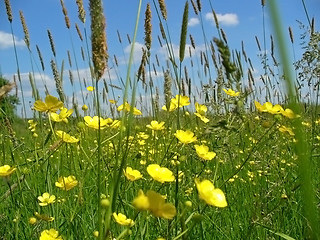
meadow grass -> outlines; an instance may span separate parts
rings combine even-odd
[[[174,45],[171,40],[166,7],[164,0],[153,1],[145,5],[145,46],[139,67],[134,65],[134,48],[140,15],[144,12],[142,1],[137,4],[137,19],[132,39],[128,36],[131,47],[124,82],[120,76],[118,83],[108,81],[109,63],[120,72],[115,55],[113,60],[109,58],[102,1],[92,0],[90,4],[91,32],[94,41],[90,41],[85,26],[76,28],[83,45],[81,55],[87,62],[92,78],[73,82],[71,70],[69,74],[72,87],[79,83],[80,97],[72,96],[72,104],[68,104],[64,89],[65,63],[58,64],[52,33],[47,31],[53,55],[51,65],[56,85],[56,93],[46,88],[45,98],[40,98],[38,90],[33,80],[35,75],[34,68],[29,75],[33,95],[33,117],[26,119],[26,108],[23,104],[23,118],[12,118],[2,110],[0,123],[3,130],[0,135],[1,160],[0,165],[0,239],[175,239],[318,239],[318,193],[319,123],[316,100],[301,102],[301,94],[294,80],[290,79],[290,64],[284,60],[287,53],[280,53],[281,60],[277,60],[272,49],[273,66],[263,54],[261,59],[265,72],[260,83],[252,76],[254,68],[244,49],[240,51],[229,49],[227,38],[212,9],[219,38],[209,39],[203,27],[201,0],[187,2],[182,12],[179,56],[175,56]],[[199,17],[205,44],[199,55],[191,53],[197,48],[190,34],[190,46],[186,44],[188,34],[187,23],[189,13],[192,9]],[[162,63],[152,53],[152,18],[157,18],[161,31],[158,41],[167,51],[168,59]],[[25,20],[21,11],[21,19],[30,55],[30,62],[34,61]],[[74,39],[70,38],[73,58],[68,53],[69,66],[74,61],[79,75],[77,54],[73,46]],[[79,21],[85,23],[85,12],[82,1],[76,1],[79,8]],[[281,47],[284,43],[279,29],[275,29],[276,38],[273,44]],[[71,37],[71,30],[67,11],[62,0],[61,3],[67,27]],[[318,89],[310,69],[311,81],[315,86],[309,86],[310,95],[317,94]],[[151,75],[157,69],[164,74],[160,81]],[[11,25],[10,1],[6,0],[8,19]],[[0,102],[7,93],[6,88],[0,88]],[[312,30],[309,34],[311,41],[320,34]],[[258,48],[266,52],[265,38],[262,48],[257,37]],[[271,6],[270,11],[276,20],[279,14]],[[43,67],[40,49],[36,46],[39,61]],[[150,104],[143,104],[143,97],[150,100]],[[262,11],[265,12],[265,1],[261,2]],[[308,64],[301,59],[299,67]],[[119,100],[115,97],[119,91],[122,95]],[[304,84],[308,80],[294,79]],[[276,77],[272,69],[281,73]],[[273,25],[277,26],[281,20],[277,20]],[[19,63],[17,59],[18,76],[19,80]],[[196,66],[202,70],[195,73]],[[287,87],[280,90],[287,81]],[[118,32],[119,42],[123,41]]]

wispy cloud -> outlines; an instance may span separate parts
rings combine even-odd
[[[195,16],[194,18],[190,18],[188,22],[188,26],[191,27],[198,25],[200,22],[201,21],[197,18]]]
[[[5,49],[10,48],[14,46],[13,41],[12,34],[1,31],[0,32],[0,49]],[[15,41],[15,45],[20,47],[24,47],[26,46],[24,41],[15,36],[14,37]]]
[[[224,14],[216,14],[217,18],[219,23],[226,26],[235,26],[239,24],[239,22],[238,15],[233,13],[228,13]],[[205,19],[213,23],[214,23],[214,18],[213,13],[208,13],[205,15]]]

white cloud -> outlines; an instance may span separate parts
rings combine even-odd
[[[239,24],[239,20],[237,14],[231,13],[228,13],[224,14],[216,14],[217,18],[219,23],[226,26],[234,26]],[[214,18],[214,17],[213,13],[208,13],[205,15],[205,19],[212,22],[213,24],[215,23]]]
[[[198,25],[200,22],[198,18],[190,18],[188,22],[188,26],[192,27]]]
[[[5,49],[13,47],[13,41],[12,34],[1,31],[0,32],[0,49]],[[22,46],[22,47],[26,46],[24,40],[19,39],[18,37],[14,36],[15,41],[15,45],[18,46]]]

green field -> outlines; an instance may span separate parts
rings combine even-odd
[[[51,63],[56,85],[56,90],[49,93],[41,93],[30,79],[33,94],[32,113],[28,118],[14,115],[8,98],[12,85],[6,85],[0,89],[0,128],[0,240],[19,239],[38,239],[43,240],[60,239],[159,239],[174,240],[183,239],[320,239],[319,220],[319,192],[320,122],[318,106],[319,82],[318,70],[320,33],[307,28],[308,39],[303,57],[296,66],[295,73],[305,80],[310,98],[301,100],[301,96],[305,94],[297,85],[286,58],[287,54],[285,46],[277,55],[282,65],[271,66],[279,73],[273,77],[269,63],[262,58],[262,65],[268,70],[263,81],[256,80],[243,52],[230,50],[222,30],[217,24],[221,36],[207,41],[206,49],[199,58],[191,58],[199,64],[203,75],[217,74],[213,82],[199,84],[191,79],[192,75],[185,66],[188,11],[202,11],[198,1],[186,2],[180,31],[180,43],[178,56],[174,56],[170,40],[170,28],[166,21],[164,0],[150,3],[157,11],[152,13],[164,30],[160,40],[167,44],[168,60],[160,65],[164,69],[161,89],[153,86],[152,77],[147,74],[154,67],[150,57],[151,31],[149,5],[137,15],[145,19],[145,45],[140,65],[132,66],[133,52],[129,56],[126,76],[118,82],[107,83],[103,76],[107,68],[106,38],[103,23],[105,19],[98,0],[90,1],[91,29],[92,35],[86,40],[92,44],[88,50],[92,57],[88,62],[92,78],[85,84],[78,86],[85,105],[67,102],[74,96],[67,96],[62,82],[62,75],[55,62]],[[274,1],[270,1],[269,13],[274,19],[275,37],[274,44],[281,47],[285,45],[281,36],[281,25]],[[147,107],[142,104],[141,89],[149,98]],[[274,88],[273,83],[282,82]]]

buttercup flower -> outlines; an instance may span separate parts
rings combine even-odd
[[[59,232],[56,230],[52,228],[53,229],[47,230],[42,231],[40,236],[39,240],[63,240],[63,239],[60,235],[59,237]]]
[[[170,101],[169,110],[169,112],[171,112],[177,109],[178,108],[177,104],[173,103],[175,102]],[[167,107],[165,104],[162,108],[162,110],[167,111],[168,111],[167,108]]]
[[[126,112],[130,112],[131,108],[130,104],[127,102],[126,103],[121,105],[116,109],[119,111],[125,110]],[[138,109],[135,107],[133,109],[133,114],[136,115],[142,115],[142,112]]]
[[[83,111],[87,111],[88,109],[88,107],[85,103],[82,107],[82,108]]]
[[[225,196],[222,190],[214,187],[214,186],[211,181],[207,180],[203,180],[202,182],[197,178],[195,179],[196,187],[197,189],[199,194],[199,198],[203,200],[209,205],[210,205],[223,208],[227,206],[227,204]]]
[[[186,144],[194,142],[198,139],[197,138],[195,135],[194,137],[194,133],[188,130],[186,131],[181,130],[177,130],[175,134],[174,134],[178,139],[181,143]]]
[[[12,167],[8,165],[2,165],[4,166],[0,166],[0,177],[7,177],[11,175],[16,169],[15,167]]]
[[[130,227],[134,225],[134,221],[131,219],[127,218],[124,214],[120,213],[116,214],[118,213],[113,213],[114,220],[119,224],[125,226],[130,226]]]
[[[216,153],[214,152],[209,152],[209,147],[205,145],[194,145],[197,155],[204,160],[212,160],[216,155]]]
[[[95,129],[99,129],[99,118],[98,116],[94,116],[92,119],[90,116],[85,116],[84,119],[86,125],[91,128]],[[103,119],[101,116],[100,119],[100,129],[103,129],[108,126],[109,122],[109,120],[107,119]]]
[[[41,195],[43,196],[39,196],[38,199],[40,201],[39,205],[42,206],[46,206],[50,204],[54,203],[56,198],[55,195],[50,195],[50,194],[46,192]]]
[[[207,111],[207,107],[204,105],[202,105],[197,102],[196,101],[195,106],[196,112],[200,115],[204,116]]]
[[[45,102],[41,101],[42,100],[37,100],[34,104],[34,109],[40,112],[55,112],[59,109],[63,107],[63,103],[56,98],[56,97],[49,95],[47,95],[45,99]]]
[[[130,167],[126,167],[126,170],[124,170],[124,174],[128,180],[133,181],[137,180],[141,178],[142,178],[142,176],[140,172],[138,170],[134,170]]]
[[[201,119],[201,121],[205,122],[203,123],[208,123],[209,121],[209,119],[205,117],[205,116],[200,114],[196,112],[195,114],[194,112],[195,115]]]
[[[158,121],[152,120],[150,124],[146,125],[146,127],[151,129],[155,131],[164,130],[165,128],[164,126],[165,122],[163,122],[163,121],[159,123]]]
[[[147,195],[150,205],[148,209],[154,216],[163,218],[168,219],[173,219],[176,215],[176,209],[174,205],[170,203],[165,203],[165,198],[160,194],[156,192],[152,191],[148,191],[147,194]]]
[[[73,113],[73,109],[69,109],[69,110],[66,108],[62,107],[59,114],[55,113],[50,113],[50,117],[52,121],[58,122],[62,122],[63,120],[63,122],[68,123],[68,119],[67,118]]]
[[[282,111],[279,112],[285,117],[290,118],[288,119],[293,119],[298,117],[300,116],[296,114],[290,109],[288,108]]]
[[[283,124],[282,126],[281,126],[278,128],[280,132],[284,133],[288,133],[290,136],[295,136],[294,132],[293,132],[292,128],[284,126]]]
[[[55,186],[64,190],[68,191],[73,188],[78,184],[78,182],[75,177],[75,176],[70,175],[72,176],[64,177],[59,177],[58,182],[55,182]]]
[[[65,131],[58,130],[57,132],[56,130],[56,135],[60,138],[65,142],[70,143],[75,143],[79,142],[79,139],[76,138],[64,132]]]
[[[162,167],[161,167],[157,164],[151,164],[147,167],[147,171],[150,176],[155,180],[161,183],[167,182],[171,182],[175,180],[175,178],[172,172],[168,168]]]
[[[146,210],[150,211],[154,216],[163,218],[167,219],[171,219],[175,217],[176,215],[176,209],[174,205],[170,203],[165,203],[165,198],[160,194],[153,191],[148,191],[146,196],[142,190],[139,190],[138,197],[135,198],[132,203],[137,209],[141,211]]]
[[[231,89],[225,90],[227,89],[223,89],[223,90],[226,94],[230,96],[235,97],[240,95],[240,92],[235,92],[235,91]]]
[[[138,196],[134,199],[132,203],[134,207],[141,211],[144,210],[150,209],[149,208],[150,205],[148,197],[144,194],[144,192],[140,189],[138,193]]]
[[[279,114],[284,111],[282,107],[278,104],[277,104],[273,106],[272,103],[268,102],[267,102],[262,105],[259,102],[255,101],[255,105],[259,112],[268,112],[272,114]]]
[[[190,98],[186,96],[176,95],[175,98],[171,99],[172,102],[176,105],[181,108],[181,107],[190,105],[189,99]]]
[[[95,88],[92,86],[88,86],[87,89],[89,91],[94,91]]]

